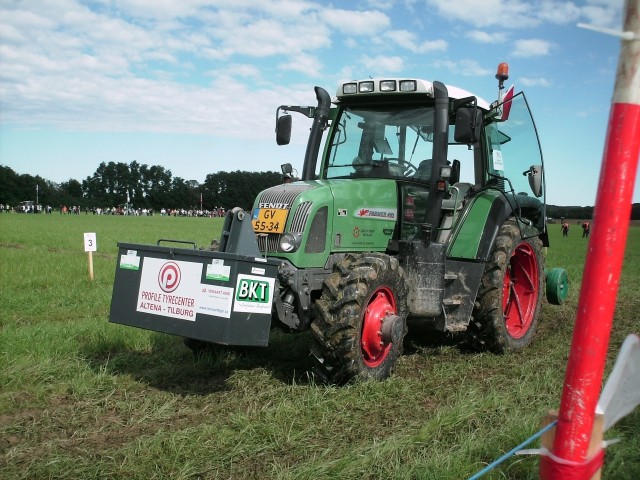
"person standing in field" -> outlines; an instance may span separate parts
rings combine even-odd
[[[590,222],[588,221],[586,221],[582,223],[583,234],[582,235],[583,238],[587,238],[589,237],[590,227]]]
[[[569,225],[566,221],[562,223],[562,236],[564,237],[568,237]]]

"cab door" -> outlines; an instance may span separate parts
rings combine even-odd
[[[520,92],[496,108],[503,110],[494,114],[495,121],[487,127],[488,168],[486,181],[489,185],[496,184],[506,193],[515,215],[529,221],[539,228],[544,228],[545,210],[545,188],[543,156],[535,124],[524,93]]]

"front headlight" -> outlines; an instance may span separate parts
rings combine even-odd
[[[301,241],[301,234],[296,234],[286,233],[281,236],[280,241],[280,248],[283,252],[287,253],[291,253],[296,251],[300,247]]]

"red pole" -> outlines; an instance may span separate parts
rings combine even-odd
[[[591,478],[590,474],[578,465],[586,462],[602,380],[630,219],[631,203],[640,150],[640,0],[626,0],[624,10],[624,32],[629,32],[623,38],[609,123],[594,212],[593,224],[581,287],[575,326],[561,400],[556,433],[551,457],[542,457],[540,473],[542,479]],[[595,463],[602,464],[602,456]]]

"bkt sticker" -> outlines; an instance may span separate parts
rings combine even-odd
[[[269,296],[270,287],[269,282],[262,280],[250,280],[246,279],[238,283],[237,289],[236,300],[260,303],[266,303]]]
[[[241,312],[271,314],[275,282],[275,278],[267,278],[260,276],[240,274],[237,278],[235,299],[233,311]]]

